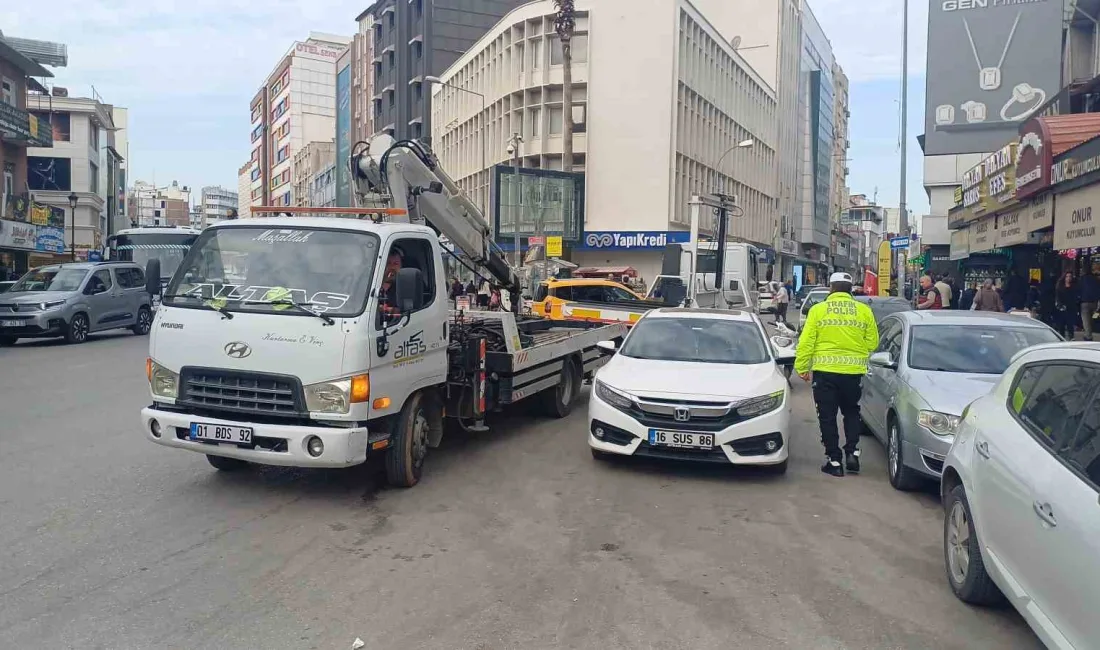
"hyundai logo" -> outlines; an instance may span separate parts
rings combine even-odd
[[[224,351],[226,355],[232,358],[242,359],[251,355],[252,349],[246,344],[242,342],[237,341],[228,343],[224,347]]]
[[[685,422],[689,421],[690,417],[690,410],[685,407],[676,407],[674,410],[674,420],[678,422]]]

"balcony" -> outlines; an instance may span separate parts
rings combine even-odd
[[[5,142],[10,142],[28,147],[52,147],[53,143],[51,126],[47,123],[43,123],[26,111],[0,101],[0,134]]]

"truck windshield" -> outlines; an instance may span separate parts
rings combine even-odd
[[[373,233],[339,230],[324,230],[306,227],[276,228],[261,226],[233,226],[207,229],[193,246],[167,288],[163,302],[166,306],[199,307],[206,304],[233,311],[253,311],[301,316],[309,316],[304,311],[292,309],[291,301],[332,316],[352,316],[360,314],[365,306],[378,253],[378,238]]]
[[[150,259],[159,259],[161,266],[161,276],[165,281],[172,276],[182,262],[198,235],[189,233],[134,233],[134,234],[117,234],[109,240],[109,259],[133,262],[144,268]]]

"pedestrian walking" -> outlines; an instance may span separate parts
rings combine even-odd
[[[934,284],[941,297],[941,309],[952,309],[953,299],[953,291],[951,286],[948,282],[949,276],[945,274],[938,277]]]
[[[975,300],[978,290],[972,282],[967,288],[962,291],[960,296],[959,307],[960,310],[969,310],[976,309]]]
[[[1063,277],[1056,290],[1056,313],[1055,318],[1056,322],[1055,329],[1068,340],[1072,340],[1075,333],[1076,323],[1081,307],[1080,293],[1072,274],[1067,272]]]
[[[786,317],[791,297],[788,285],[785,283],[780,285],[774,295],[775,313],[775,321],[777,324],[781,322],[786,324]]]
[[[1081,317],[1085,341],[1093,341],[1093,317],[1100,305],[1100,282],[1094,274],[1090,265],[1085,271],[1080,280]]]
[[[491,293],[491,286],[488,280],[483,279],[477,294],[478,307],[485,309],[489,308]]]
[[[810,308],[804,328],[800,334],[796,357],[795,370],[803,380],[811,382],[826,459],[821,471],[840,478],[847,471],[854,474],[860,471],[859,442],[863,427],[859,407],[862,377],[867,374],[867,360],[880,341],[874,314],[866,304],[854,300],[851,294],[853,283],[851,275],[840,272],[830,275],[830,295],[823,301]],[[840,445],[837,417],[838,409],[843,416],[845,439],[843,450]]]
[[[933,282],[931,277],[927,275],[922,275],[920,281],[921,293],[916,306],[917,310],[930,309],[943,309],[943,302],[942,295],[939,290]]]
[[[457,300],[458,297],[465,295],[465,287],[456,276],[453,280],[450,291],[452,300]]]
[[[1005,311],[1002,298],[997,292],[992,279],[986,279],[974,299],[974,309],[978,311],[990,311],[1003,312]]]

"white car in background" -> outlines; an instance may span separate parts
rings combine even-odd
[[[781,473],[787,468],[791,405],[789,386],[780,366],[794,364],[794,349],[790,338],[776,337],[769,341],[759,317],[748,311],[674,308],[650,310],[634,327],[617,350],[613,342],[599,343],[602,352],[615,355],[595,375],[588,413],[588,438],[593,456],[600,460],[618,455],[745,465],[766,465]]]
[[[765,281],[758,284],[757,314],[775,313],[775,301],[774,303],[775,294],[778,290],[778,283]]]
[[[825,300],[830,295],[831,290],[827,288],[822,288],[810,291],[802,302],[799,309],[798,327],[798,331],[801,332],[807,319],[810,308],[814,305]]]
[[[944,546],[947,580],[957,597],[970,604],[990,604],[1006,598],[1020,613],[1048,648],[1100,648],[1100,619],[1095,612],[1100,599],[1100,375],[1100,343],[1053,343],[1028,348],[1016,354],[991,392],[971,403],[963,412],[942,472],[941,493],[945,507]]]

